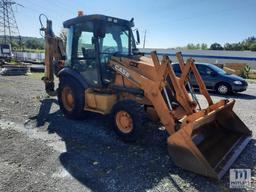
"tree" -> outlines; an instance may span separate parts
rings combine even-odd
[[[240,42],[238,43],[233,43],[232,46],[232,50],[234,50],[239,51],[244,50],[243,46]]]
[[[20,47],[19,46],[17,42],[16,41],[12,41],[11,44],[12,49],[16,49]]]
[[[253,42],[250,46],[250,50],[252,51],[256,51],[256,41],[254,44]]]
[[[224,46],[224,50],[232,50],[233,48],[232,44],[228,43],[227,42]]]
[[[208,45],[206,43],[202,43],[201,46],[201,50],[207,50],[208,49]]]
[[[242,44],[243,50],[249,50],[251,45],[254,43],[256,43],[256,37],[252,36],[253,37],[248,37],[247,39],[243,40],[241,44]]]
[[[200,49],[200,44],[199,43],[195,45],[197,46],[194,48],[199,49]]]
[[[214,43],[210,46],[210,50],[223,50],[223,47],[218,43]]]
[[[192,50],[196,48],[196,47],[193,43],[189,43],[188,45],[187,43],[187,49],[191,49]]]
[[[35,38],[29,38],[29,39],[25,41],[25,47],[31,49],[43,49],[44,47],[43,41],[42,43],[39,39]]]
[[[188,44],[187,44],[186,48],[191,50],[195,50],[200,49],[200,44],[199,43],[197,44],[190,43]]]
[[[65,46],[67,41],[67,30],[63,28],[60,33],[59,35],[63,42],[64,47]]]

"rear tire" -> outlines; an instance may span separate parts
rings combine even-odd
[[[143,135],[145,130],[143,126],[144,123],[146,118],[146,114],[144,108],[144,106],[132,100],[126,100],[118,102],[113,106],[112,111],[112,122],[113,128],[116,133],[123,141],[130,142],[134,142],[139,139]]]
[[[216,90],[218,93],[218,94],[225,95],[230,94],[232,91],[231,86],[229,84],[225,83],[219,83],[218,85],[217,83]]]
[[[81,84],[74,79],[70,77],[61,77],[60,80],[58,91],[58,100],[60,108],[63,113],[67,118],[74,119],[83,119],[85,114],[84,110],[85,102],[85,94],[84,96],[85,89]]]

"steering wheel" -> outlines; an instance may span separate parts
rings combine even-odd
[[[109,47],[103,50],[103,52],[105,52],[113,54],[117,53],[119,51],[116,51],[116,49],[112,47]]]

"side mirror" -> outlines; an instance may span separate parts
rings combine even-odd
[[[140,35],[138,29],[136,29],[136,34],[137,40],[137,44],[140,44]]]

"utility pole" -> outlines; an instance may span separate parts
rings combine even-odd
[[[18,43],[21,48],[21,38],[18,26],[16,20],[15,15],[13,10],[13,6],[16,5],[24,7],[22,5],[15,2],[16,1],[8,0],[0,0],[0,33],[1,43],[8,44],[10,44],[16,42]]]
[[[143,45],[143,50],[145,48],[146,36],[147,31],[145,30],[144,34]]]

